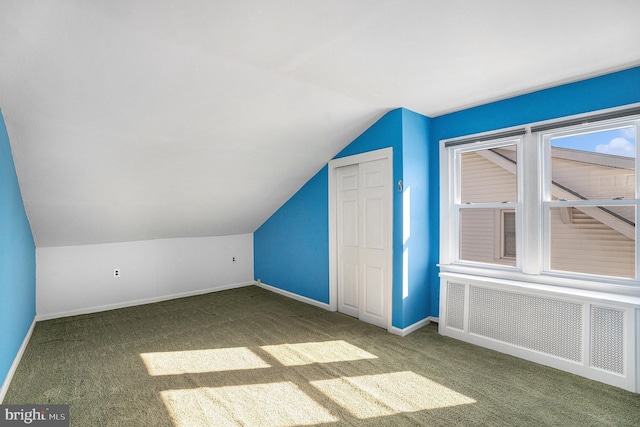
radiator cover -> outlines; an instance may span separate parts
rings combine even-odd
[[[488,278],[460,277],[463,275],[449,275],[442,273],[441,287],[440,333],[449,336],[597,380],[639,393],[636,375],[638,362],[637,351],[638,322],[635,318],[638,308],[614,302],[608,303],[560,292],[553,288],[546,292],[539,286],[528,290],[526,286],[510,286],[502,281],[493,282]]]
[[[469,332],[481,336],[577,362],[582,362],[582,306],[578,304],[482,287],[471,286],[469,308]]]

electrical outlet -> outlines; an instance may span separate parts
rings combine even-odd
[[[115,278],[119,278],[120,276],[120,269],[114,269],[113,272],[113,277]]]
[[[236,257],[234,257],[236,256],[232,257],[232,262],[236,262]]]

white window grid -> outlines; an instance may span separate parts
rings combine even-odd
[[[451,198],[454,200],[452,216],[452,234],[455,240],[455,244],[453,244],[453,259],[458,263],[474,265],[487,265],[484,263],[460,259],[460,237],[459,232],[460,216],[461,210],[472,209],[491,209],[499,211],[507,209],[515,211],[516,215],[516,224],[521,221],[522,208],[520,210],[522,193],[522,167],[521,154],[523,138],[519,137],[515,138],[510,138],[500,139],[478,143],[474,143],[453,148],[453,182]],[[516,170],[517,200],[513,201],[505,201],[486,203],[474,203],[470,204],[464,203],[461,199],[462,187],[460,171],[461,169],[461,158],[464,153],[488,149],[502,148],[516,146]],[[492,267],[511,270],[521,268],[520,263],[521,257],[516,257],[516,263],[515,267],[491,264]],[[521,234],[516,226],[516,253],[520,253],[520,238]]]
[[[633,279],[619,278],[615,276],[599,276],[608,278],[613,277],[621,280],[636,281],[640,280],[640,264],[639,260],[640,248],[637,228],[640,203],[639,197],[640,181],[640,175],[638,171],[638,164],[640,151],[638,141],[640,134],[640,117],[621,118],[588,125],[579,125],[550,131],[540,132],[531,136],[538,139],[537,143],[541,157],[540,162],[543,166],[540,173],[540,186],[542,190],[541,200],[542,236],[543,253],[541,272],[562,277],[600,277],[593,274],[560,271],[551,269],[551,257],[550,214],[551,208],[572,207],[604,207],[627,206],[635,208],[635,217],[634,221],[636,225],[635,250],[636,256],[635,275]],[[558,200],[552,200],[551,191],[551,162],[546,160],[551,158],[551,140],[555,138],[619,129],[629,127],[634,127],[636,140],[635,149],[635,199],[620,199]]]

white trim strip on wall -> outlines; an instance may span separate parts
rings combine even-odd
[[[330,305],[307,297],[272,286],[259,281],[256,282],[252,283],[253,284],[264,289],[287,297],[295,300],[315,306],[329,311],[336,311],[332,310]]]
[[[234,284],[226,285],[205,289],[182,293],[162,296],[111,304],[68,311],[36,316],[36,320],[40,321],[79,315],[88,314],[117,309],[130,307],[181,298],[205,294],[220,291],[250,286],[255,282],[243,282]]]
[[[406,336],[415,331],[425,326],[430,324],[431,322],[438,323],[439,319],[437,317],[429,316],[405,328],[401,329],[393,326],[389,329],[389,332],[402,337]]]
[[[1,387],[0,388],[0,404],[2,404],[7,393],[11,382],[16,371],[30,339],[36,323],[36,319],[35,316],[28,331],[24,338],[22,343],[7,374]]]

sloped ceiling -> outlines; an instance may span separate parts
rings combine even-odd
[[[640,2],[633,0],[483,0],[252,0],[246,1],[97,0],[0,0],[0,103],[10,137],[25,205],[37,247],[102,243],[176,237],[227,235],[253,232],[332,157],[385,112],[401,106],[432,117],[469,106],[640,64]]]

